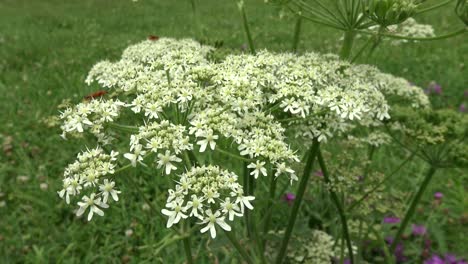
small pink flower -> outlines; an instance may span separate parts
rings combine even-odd
[[[283,198],[283,200],[287,202],[290,207],[294,201],[296,197],[293,193],[286,193]]]

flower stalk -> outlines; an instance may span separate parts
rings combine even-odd
[[[247,252],[242,246],[239,242],[234,233],[234,230],[230,231],[226,231],[224,232],[231,243],[236,249],[240,254],[245,261],[249,264],[253,264],[254,263],[251,258]]]
[[[340,53],[340,58],[344,60],[348,60],[349,59],[351,55],[351,51],[353,47],[354,41],[356,34],[353,30],[347,30],[349,31],[345,31],[345,33],[342,47]]]
[[[279,252],[276,259],[275,263],[280,264],[283,262],[288,245],[295,223],[304,194],[310,177],[312,173],[313,163],[316,158],[317,154],[319,150],[319,143],[317,139],[314,139],[313,143],[308,152],[308,156],[300,183],[297,191],[296,198],[294,202],[292,210],[290,215],[289,220],[281,245]]]
[[[343,235],[345,239],[348,252],[349,256],[350,262],[352,264],[354,263],[352,246],[348,228],[346,216],[343,206],[340,201],[336,192],[332,189],[329,190],[332,199],[338,211],[343,231]],[[330,184],[330,177],[327,168],[320,150],[318,150],[318,161],[323,174],[324,180],[326,184]]]
[[[415,196],[411,202],[410,206],[407,211],[397,232],[395,236],[395,238],[390,248],[390,252],[394,252],[394,251],[410,220],[414,214],[416,208],[420,201],[423,194],[431,180],[437,169],[436,167],[432,166],[431,166],[428,171]]]
[[[251,34],[250,29],[248,22],[247,16],[245,10],[245,4],[243,0],[240,0],[238,3],[238,7],[242,17],[242,21],[245,33],[247,38],[250,51],[252,54],[256,54],[256,51],[254,45],[253,39]]]

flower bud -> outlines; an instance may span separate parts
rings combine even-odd
[[[381,26],[386,27],[392,25],[401,23],[413,15],[416,8],[419,2],[414,0],[367,0],[364,6],[364,13],[373,21]]]

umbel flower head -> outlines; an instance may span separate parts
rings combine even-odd
[[[280,54],[271,53],[267,51],[262,51],[255,55],[236,55],[228,56],[224,61],[217,65],[211,81],[216,85],[224,104],[231,105],[239,112],[247,111],[251,109],[266,108],[278,120],[289,128],[300,138],[316,138],[320,141],[326,141],[332,136],[345,133],[357,125],[368,126],[378,121],[390,118],[388,111],[390,107],[387,99],[400,103],[409,103],[416,108],[427,108],[429,104],[427,97],[420,88],[410,85],[408,81],[380,72],[377,68],[366,65],[355,66],[345,61],[340,61],[335,55],[322,55],[311,53],[300,55],[284,53]]]
[[[407,107],[395,107],[392,113],[394,117],[388,125],[390,133],[400,134],[403,142],[400,143],[416,152],[422,158],[435,167],[468,167],[468,142],[467,138],[468,132],[468,116],[451,109],[435,110],[429,109],[417,111]]]
[[[208,60],[212,48],[190,40],[177,40],[162,38],[156,41],[145,41],[127,48],[119,62],[102,62],[93,67],[87,79],[88,83],[96,82],[109,90],[110,99],[106,96],[91,99],[65,110],[61,117],[63,121],[62,131],[70,138],[87,134],[94,135],[100,143],[116,147],[122,144],[114,144],[118,139],[129,143],[129,149],[124,151],[122,163],[126,161],[132,166],[153,166],[161,170],[163,174],[174,176],[181,173],[189,177],[193,172],[184,170],[191,164],[206,170],[207,175],[215,175],[214,170],[219,170],[219,179],[228,177],[231,181],[235,177],[215,165],[216,159],[205,167],[199,164],[196,156],[200,153],[213,152],[223,155],[230,155],[253,164],[260,164],[259,173],[263,176],[268,174],[266,168],[276,168],[275,176],[285,175],[292,180],[298,179],[290,163],[299,160],[286,142],[285,129],[262,105],[246,108],[242,105],[227,104],[212,80],[217,68]],[[80,162],[65,171],[64,189],[59,194],[68,201],[71,196],[79,194],[82,189],[95,187],[100,189],[93,194],[86,194],[80,204],[79,215],[89,210],[89,220],[94,213],[101,214],[111,199],[116,200],[118,192],[113,181],[103,181],[100,166],[108,167],[107,174],[114,173],[117,156],[113,155],[110,161],[99,148],[99,155],[89,162]],[[205,207],[204,211],[197,214],[206,218],[201,219],[213,235],[215,231],[210,223],[215,223],[227,230],[229,225],[221,223],[224,216],[230,219],[244,212],[244,207],[251,208],[249,201],[254,197],[242,197],[241,190],[236,181],[228,186],[235,196],[222,201],[224,209]],[[171,225],[185,217],[183,210],[173,216]],[[111,163],[106,165],[91,163],[98,161]],[[227,185],[217,187],[221,193]],[[182,205],[172,204],[174,211]]]
[[[77,212],[78,216],[82,215],[89,208],[88,221],[91,220],[94,213],[103,216],[102,208],[108,208],[108,201],[110,196],[114,201],[118,201],[118,195],[120,192],[115,187],[115,182],[104,177],[115,173],[116,161],[118,153],[113,151],[107,155],[101,147],[96,148],[79,153],[76,161],[68,166],[65,170],[63,182],[63,189],[58,192],[59,196],[65,200],[68,205],[70,202],[70,196],[75,196],[82,195],[82,202],[78,202],[79,208]]]
[[[168,217],[167,227],[177,224],[181,219],[185,219],[190,217],[196,219],[204,226],[201,230],[202,234],[209,230],[212,238],[216,238],[216,227],[218,226],[227,231],[231,230],[230,225],[225,221],[233,221],[235,217],[239,217],[243,215],[246,208],[252,210],[253,207],[250,201],[256,199],[252,196],[244,196],[242,186],[237,182],[238,176],[231,172],[221,169],[217,166],[210,166],[195,167],[180,176],[174,190],[169,190],[169,195],[167,199],[166,208],[161,212]]]
[[[374,69],[373,79],[363,69],[339,60],[334,55],[303,54],[277,54],[264,51],[254,55],[231,55],[218,64],[209,60],[213,47],[202,45],[192,40],[161,39],[148,40],[126,48],[121,59],[115,62],[103,61],[94,66],[86,79],[89,84],[94,82],[111,91],[105,96],[88,100],[65,110],[61,116],[63,121],[62,130],[69,139],[91,133],[101,145],[118,148],[117,140],[129,145],[128,149],[118,151],[124,153],[122,162],[130,163],[125,168],[133,166],[154,166],[167,176],[183,175],[170,193],[178,193],[194,175],[213,180],[217,184],[205,183],[219,193],[221,198],[216,197],[202,202],[204,207],[203,211],[189,212],[185,210],[192,195],[203,200],[206,193],[193,189],[181,199],[172,198],[163,214],[169,214],[170,226],[187,217],[200,217],[205,226],[203,230],[214,234],[216,224],[225,230],[230,229],[224,218],[232,219],[242,213],[253,197],[232,196],[231,192],[237,195],[242,190],[236,180],[236,176],[225,169],[218,159],[203,159],[205,163],[200,162],[199,156],[210,156],[214,152],[247,162],[251,177],[257,178],[286,176],[292,181],[298,179],[291,165],[299,160],[287,141],[288,129],[302,138],[317,138],[322,142],[336,134],[344,133],[357,126],[368,126],[372,123],[389,118],[389,106],[385,97],[385,90],[400,90],[399,84],[395,89],[384,88],[389,81],[380,79],[378,70]],[[65,198],[79,194],[83,189],[95,187],[100,189],[93,195],[87,193],[80,205],[80,214],[89,208],[90,212],[100,214],[108,201],[117,197],[118,191],[113,192],[115,183],[109,180],[105,183],[104,175],[114,173],[117,156],[105,154],[100,148],[93,161],[79,162],[66,170],[63,190],[59,194]],[[219,185],[223,179],[235,180],[229,185]],[[405,91],[402,96],[415,97]],[[229,195],[220,195],[229,190]]]

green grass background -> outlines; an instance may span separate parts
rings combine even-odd
[[[59,138],[60,131],[44,126],[40,120],[58,113],[57,106],[64,98],[72,98],[75,103],[97,88],[84,85],[84,78],[93,64],[104,59],[117,59],[125,47],[142,40],[150,34],[177,38],[194,37],[210,43],[223,40],[224,47],[239,50],[246,43],[235,1],[198,0],[201,34],[196,34],[189,0],[140,0],[136,2],[122,0],[0,0],[0,137],[0,143],[8,136],[13,136],[13,151],[11,157],[0,152],[0,200],[6,203],[0,209],[0,262],[27,262],[34,263],[57,262],[77,263],[118,262],[130,260],[134,262],[156,262],[158,257],[154,254],[162,237],[170,235],[161,220],[142,208],[143,201],[133,188],[122,186],[125,197],[106,212],[106,217],[97,217],[90,223],[74,218],[72,206],[64,205],[55,192],[60,189],[63,169],[83,147],[83,143],[65,142]],[[364,58],[359,62],[377,65],[381,70],[401,76],[422,87],[434,80],[443,85],[443,103],[456,109],[463,101],[463,93],[467,88],[468,39],[465,35],[445,40],[395,46],[386,44],[379,47],[372,58]],[[448,213],[435,229],[444,249],[462,255],[468,252],[467,223],[468,213],[467,172],[460,170],[441,171],[425,197],[428,202],[434,191],[444,191]],[[271,50],[286,51],[290,49],[295,19],[290,16],[280,17],[280,10],[255,0],[245,3],[257,49],[267,48]],[[305,22],[299,47],[300,51],[337,52],[340,46],[340,32]],[[415,17],[419,22],[432,24],[437,33],[449,32],[463,25],[452,13],[452,5],[442,9]],[[423,168],[419,163],[400,175],[396,184],[407,190],[415,186]],[[183,262],[183,253],[177,243],[164,250],[163,257],[171,256],[171,263]],[[392,160],[393,152],[379,153],[377,163],[388,167],[399,162]],[[197,250],[202,251],[204,247],[221,247],[220,242],[202,242]],[[165,196],[151,187],[145,187],[148,195]],[[40,190],[39,183],[48,183],[48,191]],[[131,229],[135,232],[131,237],[125,237],[125,230]],[[20,182],[17,176],[29,176],[28,182]],[[363,41],[359,39],[355,45],[361,45]],[[134,176],[134,171],[125,176]]]

